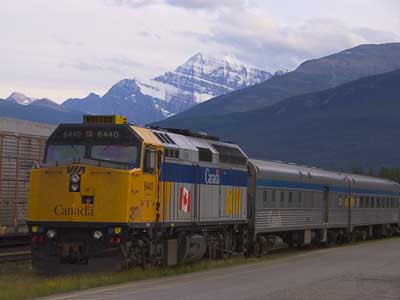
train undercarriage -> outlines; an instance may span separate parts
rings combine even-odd
[[[372,225],[354,226],[350,231],[346,228],[341,227],[335,228],[321,228],[301,230],[296,230],[276,232],[272,232],[256,233],[254,241],[254,246],[252,254],[259,256],[267,255],[271,251],[283,244],[290,248],[301,248],[312,245],[331,246],[344,243],[389,237],[396,235],[400,235],[400,227],[398,223],[393,223],[391,224],[378,224]]]
[[[232,256],[249,255],[249,233],[245,224],[239,225],[228,224],[203,227],[198,226],[178,227],[164,227],[123,228],[118,235],[105,228],[58,228],[47,231],[54,232],[54,236],[49,237],[48,234],[35,234],[32,238],[32,264],[35,270],[45,273],[68,273],[81,270],[85,272],[119,270],[135,267],[166,266],[189,263],[206,257],[210,259],[220,259]]]
[[[193,262],[204,258],[213,259],[223,259],[234,256],[263,256],[280,247],[303,248],[312,245],[330,246],[355,241],[382,238],[400,234],[399,224],[394,223],[353,227],[350,234],[347,228],[336,228],[297,230],[277,232],[253,233],[249,231],[247,225],[233,225],[198,227],[193,226],[176,228],[172,227],[166,228],[155,227],[141,228],[124,228],[119,235],[106,233],[99,238],[94,238],[94,232],[106,232],[106,227],[102,230],[98,228],[90,230],[86,228],[62,229],[57,229],[57,235],[50,239],[47,235],[34,235],[32,241],[32,263],[35,270],[44,273],[69,273],[79,271],[87,272],[100,271],[115,271],[135,267],[171,266]]]

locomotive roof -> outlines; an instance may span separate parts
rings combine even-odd
[[[164,146],[181,150],[185,153],[183,157],[185,160],[192,161],[198,161],[198,157],[199,149],[208,149],[212,153],[213,157],[217,157],[220,152],[215,147],[221,146],[233,149],[236,149],[239,154],[247,160],[247,156],[245,153],[240,147],[239,145],[220,141],[214,138],[210,139],[206,136],[202,135],[190,136],[192,135],[185,135],[173,132],[155,129],[150,129],[157,138],[162,142]],[[218,161],[213,159],[213,163]]]
[[[197,147],[209,148],[213,153],[218,153],[212,145],[224,145],[228,147],[239,149],[244,154],[240,147],[236,144],[219,141],[215,139],[209,139],[205,136],[191,136],[165,131],[152,129],[152,132],[156,134],[161,134],[169,136],[173,142],[164,142],[163,144],[167,146],[173,147],[177,147],[183,149],[198,151]]]
[[[341,186],[348,186],[349,180],[351,181],[352,188],[359,189],[371,189],[389,191],[400,193],[400,184],[396,182],[385,179],[362,175],[335,172],[309,167],[279,162],[258,160],[250,159],[250,161],[255,167],[259,177],[264,178],[281,179],[291,181],[297,181],[322,184]]]

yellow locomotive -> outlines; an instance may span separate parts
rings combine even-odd
[[[47,141],[45,159],[42,166],[31,171],[29,199],[28,222],[32,236],[32,266],[42,271],[56,271],[80,269],[90,270],[148,264],[173,264],[203,257],[206,252],[212,257],[221,256],[225,253],[234,251],[245,252],[247,220],[247,157],[238,145],[221,142],[214,138],[182,132],[171,132],[128,125],[125,118],[118,116],[85,116],[83,124],[60,124]]]

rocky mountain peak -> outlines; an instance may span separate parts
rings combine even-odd
[[[127,97],[131,97],[136,95],[141,92],[140,91],[140,87],[137,83],[136,79],[123,79],[118,82],[111,87],[109,91],[104,95],[107,96],[113,96],[126,98]]]
[[[23,105],[28,105],[32,103],[37,99],[29,97],[21,93],[17,92],[14,92],[4,100],[8,101]]]
[[[179,73],[190,76],[195,76],[207,80],[214,80],[221,81],[221,79],[226,79],[221,83],[232,89],[243,87],[264,81],[272,76],[270,73],[242,63],[232,54],[216,56],[206,55],[208,54],[197,53],[176,69],[174,72],[179,74]]]
[[[166,101],[172,103],[175,108],[171,113],[174,114],[186,109],[196,104],[217,96],[267,80],[273,76],[269,72],[241,63],[234,55],[230,54],[223,56],[213,56],[201,53],[197,53],[191,57],[173,71],[171,71],[147,81],[140,82],[143,93]]]

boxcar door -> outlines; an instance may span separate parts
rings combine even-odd
[[[324,187],[323,194],[322,205],[323,223],[327,224],[329,221],[329,197],[330,191],[329,187]]]

